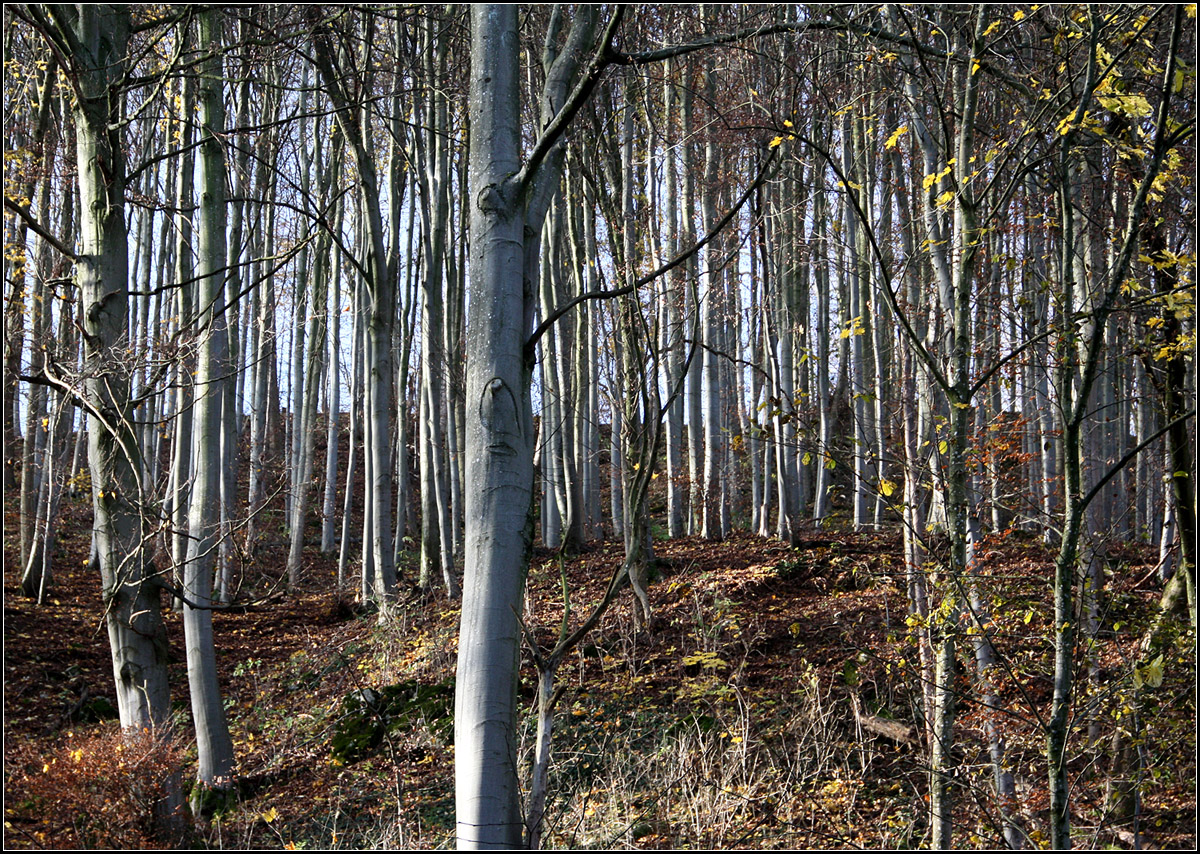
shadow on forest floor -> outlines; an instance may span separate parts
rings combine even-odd
[[[745,848],[911,847],[926,844],[926,777],[919,725],[919,656],[912,639],[898,535],[812,530],[797,548],[742,534],[718,544],[689,539],[655,543],[660,573],[649,590],[656,615],[649,629],[635,630],[627,590],[589,638],[563,663],[545,841],[546,847]],[[199,825],[200,845],[228,848],[451,847],[453,842],[452,686],[458,607],[438,595],[409,594],[393,620],[383,627],[334,590],[336,561],[311,552],[302,594],[215,618],[220,675],[242,775],[237,801]],[[114,736],[112,676],[96,575],[86,565],[88,507],[78,499],[69,504],[49,601],[41,608],[20,597],[15,545],[5,538],[5,847],[132,846],[140,841],[117,822],[102,830],[104,811],[137,804],[135,787],[99,763],[100,745]],[[1018,778],[1021,817],[1035,841],[1044,840],[1045,774],[1036,719],[1048,707],[1051,685],[1048,557],[1040,546],[1015,534],[990,543],[984,555],[986,593],[994,609],[994,637],[1009,671],[998,680],[1011,767]],[[1127,547],[1109,580],[1095,663],[1096,684],[1083,686],[1072,744],[1073,822],[1079,846],[1127,845],[1133,828],[1105,811],[1113,736],[1132,695],[1130,657],[1157,593],[1147,578],[1149,554]],[[1191,656],[1168,661],[1162,686],[1142,695],[1141,830],[1147,843],[1188,849],[1195,840],[1195,667]],[[973,670],[964,669],[958,731],[957,847],[999,847],[981,711],[972,698]],[[527,622],[539,643],[550,644],[562,619],[561,578],[553,555],[537,549],[530,572]],[[566,563],[573,621],[582,620],[621,557],[619,544],[596,542]],[[168,616],[185,780],[193,764],[180,617]],[[284,547],[267,546],[246,580],[246,594],[260,595],[283,575]],[[127,787],[100,804],[87,774]],[[533,696],[533,669],[524,667],[521,691],[526,710]],[[532,717],[527,715],[520,750],[526,764],[533,739]],[[70,767],[73,788],[49,785],[59,769]],[[365,727],[344,738],[354,714]],[[6,531],[16,531],[9,495]]]

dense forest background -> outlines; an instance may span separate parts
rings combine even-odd
[[[8,4],[4,13],[5,844],[14,845],[409,846],[1012,847],[1187,845],[1195,841],[1195,5],[112,6]]]

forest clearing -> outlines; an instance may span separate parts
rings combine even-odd
[[[1195,844],[1196,703],[1195,4],[381,5],[5,4],[4,342],[5,845],[16,847],[405,848],[1188,848]]]

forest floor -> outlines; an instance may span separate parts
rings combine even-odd
[[[634,627],[629,590],[562,667],[544,845],[575,848],[905,848],[928,844],[926,755],[916,721],[920,666],[908,616],[899,535],[810,530],[797,548],[740,533],[719,544],[690,539],[655,543],[659,576],[649,589],[655,615],[649,628]],[[236,799],[198,823],[195,845],[217,848],[431,848],[453,846],[452,692],[459,608],[440,594],[423,595],[407,586],[394,618],[383,626],[336,589],[336,561],[311,551],[301,593],[214,617],[221,682],[240,769]],[[116,739],[111,668],[97,574],[86,566],[91,508],[83,498],[67,499],[52,591],[43,607],[19,596],[14,496],[5,500],[4,583],[5,848],[132,847],[145,843],[148,761]],[[1092,681],[1082,686],[1071,742],[1072,821],[1078,847],[1131,847],[1136,829],[1144,847],[1193,848],[1195,841],[1195,661],[1191,643],[1166,659],[1161,686],[1135,691],[1130,671],[1138,640],[1158,595],[1148,552],[1126,547],[1113,552]],[[1041,545],[1015,532],[986,544],[984,572],[1004,674],[997,677],[1010,765],[1018,781],[1018,816],[1035,844],[1045,847],[1046,774],[1038,716],[1045,716],[1051,691],[1050,556]],[[962,700],[956,731],[955,847],[1002,848],[971,650],[960,647]],[[537,643],[550,644],[562,620],[564,586],[571,593],[573,626],[583,619],[621,558],[620,544],[596,542],[565,563],[565,586],[553,554],[538,549],[530,571],[526,622]],[[175,755],[186,781],[195,772],[180,616],[169,612],[173,696],[178,716]],[[1141,802],[1136,824],[1106,808],[1106,788],[1119,769],[1112,746],[1117,725],[1142,735],[1131,754]],[[246,571],[242,602],[268,595],[284,575],[284,545],[268,545]],[[526,649],[520,700],[527,712],[518,751],[526,772],[533,739],[534,672]],[[368,687],[389,698],[389,726],[381,726],[352,699]]]

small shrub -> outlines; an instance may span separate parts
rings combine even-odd
[[[158,849],[164,846],[164,832],[176,832],[185,824],[182,814],[169,817],[167,807],[172,788],[179,792],[181,757],[178,746],[147,731],[130,735],[108,727],[101,733],[78,738],[70,736],[49,754],[39,755],[30,747],[19,752],[6,775],[8,809],[5,818],[10,834],[16,830],[42,848],[73,848]]]
[[[332,758],[343,764],[354,762],[375,752],[389,733],[409,730],[423,723],[439,736],[448,739],[452,737],[453,681],[435,685],[424,685],[411,680],[377,689],[370,688],[355,691],[343,698],[342,715],[338,720],[330,744]]]

